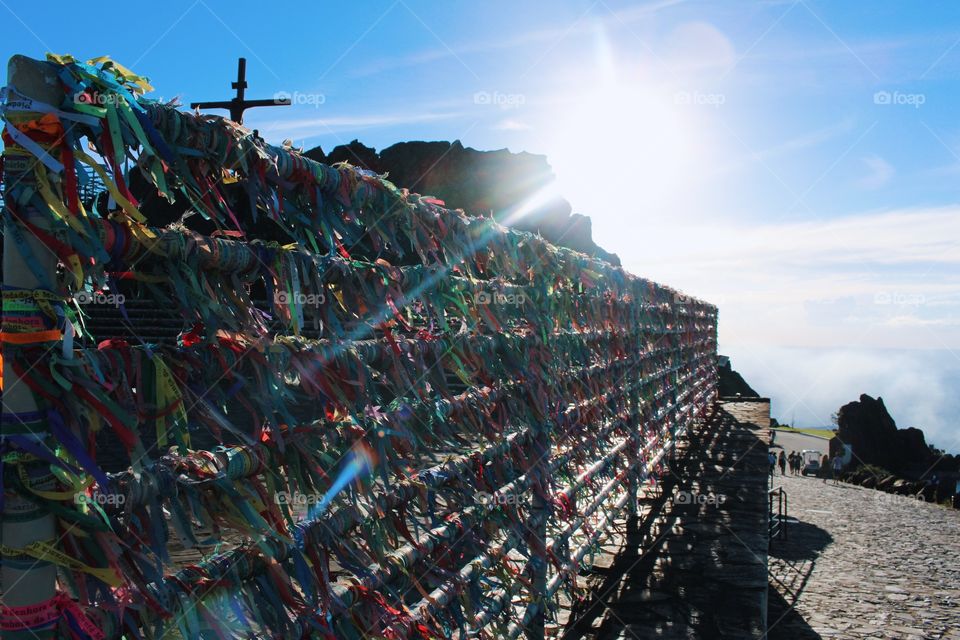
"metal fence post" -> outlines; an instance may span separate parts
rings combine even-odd
[[[630,431],[631,445],[625,453],[625,463],[631,467],[628,476],[628,485],[627,489],[629,493],[628,512],[628,521],[633,522],[638,514],[638,505],[640,486],[640,475],[642,467],[641,451],[644,445],[642,436],[644,426],[644,422],[641,417],[640,410],[640,392],[639,385],[634,384],[632,378],[626,382],[630,390],[628,397],[629,425]]]
[[[547,569],[547,525],[552,509],[552,505],[549,500],[551,455],[551,424],[543,424],[538,427],[533,446],[536,461],[534,466],[536,481],[533,485],[533,491],[531,507],[531,516],[535,523],[533,530],[535,544],[531,549],[531,565],[533,591],[528,609],[536,606],[536,611],[524,630],[527,640],[544,640],[545,634],[546,611]]]
[[[35,257],[34,268],[47,272],[51,283],[55,283],[57,259],[35,236],[15,223],[5,205],[12,201],[24,186],[35,186],[34,169],[37,159],[31,156],[10,154],[5,151],[4,197],[3,286],[32,290],[42,286],[21,255],[15,237],[19,235]],[[5,556],[0,572],[0,587],[3,597],[3,607],[27,607],[45,603],[54,596],[57,571],[56,565],[24,555]],[[55,544],[55,520],[52,514],[18,495],[6,495],[0,527],[0,542],[9,549],[17,550],[37,541]],[[8,85],[20,94],[43,103],[58,105],[63,94],[51,65],[21,56],[13,56],[8,63]],[[0,433],[25,433],[26,428],[18,416],[38,411],[31,389],[16,375],[13,365],[15,347],[5,342],[2,346],[3,360],[3,421]],[[38,488],[50,489],[56,482],[44,463],[27,468],[29,481]],[[45,228],[48,213],[23,204],[19,213],[41,228]],[[30,120],[38,118],[43,114],[30,112],[16,112],[7,118]],[[34,638],[48,638],[53,636],[53,630],[32,629]],[[48,432],[34,432],[26,435],[39,440],[50,436]],[[14,331],[4,322],[3,332]],[[18,621],[15,611],[11,620]]]

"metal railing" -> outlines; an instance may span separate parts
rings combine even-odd
[[[775,539],[787,540],[788,501],[788,496],[783,487],[776,487],[768,491],[768,534],[771,542]]]
[[[91,95],[95,105],[75,114],[64,96],[44,97],[71,130],[43,163],[25,162],[29,149],[15,149],[19,161],[6,204],[5,260],[26,251],[15,241],[35,228],[33,255],[57,255],[75,281],[55,294],[23,285],[18,310],[61,323],[42,333],[44,348],[7,340],[3,353],[10,389],[35,390],[49,412],[4,413],[4,423],[29,425],[31,437],[63,456],[58,493],[30,482],[30,473],[14,474],[18,501],[7,501],[4,513],[29,502],[70,523],[61,539],[37,534],[12,552],[41,554],[70,576],[53,602],[77,625],[84,616],[107,637],[173,630],[186,637],[255,634],[265,637],[468,637],[543,638],[563,590],[574,595],[577,576],[617,519],[635,508],[640,486],[657,475],[681,435],[704,417],[716,396],[716,308],[584,255],[444,207],[353,167],[324,165],[264,142],[236,125],[140,99],[114,67],[19,60],[21,92],[36,84]],[[157,229],[127,196],[124,165],[133,157],[164,194],[186,199],[221,229],[250,226],[241,205],[290,235],[289,242],[250,241],[244,230],[206,235],[174,225]],[[106,186],[122,206],[105,219],[94,210],[80,216],[73,177],[56,158],[84,158],[88,142],[109,165]],[[34,606],[54,586],[53,573],[27,572],[8,581],[20,602]],[[23,99],[6,124],[29,132],[37,102]],[[96,311],[75,301],[80,292],[95,303],[108,281],[116,304]],[[112,440],[119,462],[107,468],[105,449],[88,445]],[[304,494],[309,508],[298,509],[289,494]],[[10,464],[35,464],[35,458],[16,455]]]

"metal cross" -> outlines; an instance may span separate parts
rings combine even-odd
[[[190,104],[191,108],[212,109],[228,109],[230,113],[230,119],[238,123],[242,123],[244,112],[247,108],[269,106],[290,106],[291,100],[287,96],[264,100],[245,100],[245,90],[248,86],[245,78],[246,58],[240,57],[238,63],[238,73],[236,82],[231,83],[232,88],[236,89],[236,97],[229,101],[203,102],[195,102]]]

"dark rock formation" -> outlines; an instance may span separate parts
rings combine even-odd
[[[830,441],[831,453],[843,443],[852,445],[857,467],[845,474],[844,480],[865,487],[939,503],[952,503],[960,509],[960,497],[954,494],[960,475],[960,457],[944,453],[928,445],[922,431],[916,428],[897,429],[894,421],[887,411],[882,399],[861,395],[860,400],[843,406],[839,411],[837,437]]]
[[[330,154],[324,157],[319,147],[304,154],[316,160],[330,164],[345,162],[379,173],[384,173],[378,154],[374,148],[368,147],[357,140],[353,140],[350,144],[336,146]],[[311,152],[319,150],[320,158],[310,156]]]
[[[885,408],[882,398],[875,399],[863,393],[858,401],[848,403],[840,409],[838,419],[838,438],[844,443],[851,445],[854,453],[862,463],[875,465],[892,470],[899,464],[898,454],[895,447],[897,427],[894,421]]]
[[[621,264],[618,257],[605,251],[593,242],[590,218],[572,212],[570,204],[560,197],[551,198],[516,216],[517,208],[552,180],[553,174],[545,156],[527,153],[512,153],[507,150],[481,151],[463,146],[460,142],[401,142],[379,152],[355,140],[349,144],[337,146],[327,155],[318,147],[305,152],[306,156],[318,161],[330,163],[345,161],[381,174],[398,186],[443,200],[448,207],[461,208],[475,216],[493,215],[500,221],[517,229],[539,233],[552,243],[599,257],[617,265]]]
[[[754,390],[750,386],[739,373],[733,370],[729,358],[725,356],[718,356],[718,393],[720,397],[733,397],[738,395],[745,398],[760,398],[759,394]]]
[[[923,432],[916,428],[899,429],[885,407],[882,398],[873,398],[865,394],[857,401],[846,404],[839,410],[837,441],[851,445],[857,461],[863,464],[877,465],[905,478],[914,479],[929,475],[933,470],[944,471],[955,469],[957,460],[951,455],[943,456],[926,443]]]
[[[894,485],[897,480],[896,476],[891,475],[884,478],[877,483],[876,487],[881,490],[886,491],[891,491]]]
[[[916,461],[917,464],[925,464],[929,465],[932,461],[933,456],[929,446],[925,441],[925,437],[923,431],[917,428],[912,427],[898,430],[896,443],[899,456],[903,459],[909,461]]]

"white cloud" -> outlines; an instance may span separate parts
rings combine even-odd
[[[521,131],[528,130],[532,128],[529,124],[517,119],[509,119],[509,118],[498,122],[491,127],[493,130],[516,131]]]
[[[883,398],[888,410],[900,428],[915,427],[923,429],[929,443],[956,453],[960,452],[960,432],[956,419],[960,409],[960,399],[955,390],[960,381],[960,359],[948,350],[856,349],[815,349],[780,347],[761,347],[739,344],[721,345],[721,352],[730,355],[732,364],[761,395],[768,395],[772,400],[771,413],[781,421],[792,422],[797,426],[812,427],[830,426],[830,416],[844,404],[858,399],[861,393]]]
[[[960,263],[960,205],[926,209],[905,209],[846,216],[825,220],[789,221],[753,224],[724,220],[709,224],[669,229],[671,236],[684,238],[681,247],[687,250],[676,252],[674,246],[651,247],[656,253],[657,259],[680,263],[691,260],[714,267],[748,264],[752,266],[783,266],[792,264],[814,268],[872,263],[891,265],[920,262]]]
[[[647,238],[676,238],[674,242],[646,242],[641,250],[623,251],[622,242],[599,243],[607,249],[621,254],[629,271],[672,285],[704,299],[720,301],[720,339],[752,345],[802,345],[823,347],[960,348],[960,205],[944,208],[881,212],[817,221],[750,224],[723,221],[681,226],[664,219],[644,229]]]
[[[739,171],[751,164],[758,163],[766,167],[768,171],[774,171],[766,165],[767,161],[794,154],[799,151],[818,147],[823,144],[853,131],[856,127],[856,121],[852,118],[846,118],[829,126],[804,132],[756,151],[750,150],[746,142],[734,135],[738,147],[742,152],[738,155],[730,154],[729,159],[724,159],[722,163],[718,163],[713,166],[712,170],[720,174],[726,174]]]
[[[334,115],[320,117],[283,120],[273,120],[249,118],[250,122],[245,124],[251,128],[259,127],[262,136],[273,138],[287,137],[292,138],[311,138],[326,134],[342,132],[353,132],[374,128],[446,120],[462,116],[463,112],[415,112],[409,113],[398,112],[394,113]]]
[[[877,189],[888,183],[895,173],[894,167],[880,156],[873,155],[862,158],[869,171],[869,173],[858,181],[858,186],[870,190]]]
[[[683,73],[732,68],[736,62],[736,54],[733,44],[718,28],[707,22],[698,21],[680,24],[664,38],[664,50],[657,55],[676,73]]]
[[[852,118],[846,118],[836,124],[804,133],[767,148],[751,154],[751,158],[757,160],[765,160],[789,154],[793,152],[815,147],[850,132],[854,130],[856,123]]]
[[[686,2],[686,0],[660,0],[632,7],[601,13],[604,9],[599,9],[596,20],[581,19],[573,24],[550,26],[537,30],[526,30],[516,36],[499,37],[495,39],[464,44],[450,48],[446,47],[418,52],[407,56],[384,58],[355,69],[353,75],[362,77],[400,68],[423,65],[450,58],[457,58],[464,55],[514,49],[526,46],[541,44],[551,46],[568,37],[588,33],[595,29],[598,24],[611,27],[626,25],[649,18],[662,10]]]

